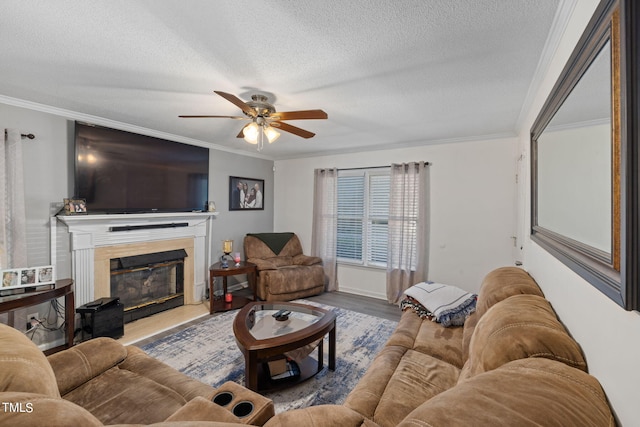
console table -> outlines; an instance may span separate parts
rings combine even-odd
[[[73,344],[75,323],[75,309],[73,283],[73,279],[62,279],[56,281],[52,288],[0,297],[0,313],[11,312],[17,309],[23,308],[43,303],[64,296],[65,298],[65,315],[66,337],[66,344],[61,345],[44,351],[46,355],[52,354],[66,348],[70,348]],[[13,326],[12,313],[10,313],[10,326]]]
[[[225,302],[225,297],[228,292],[227,283],[227,277],[242,274],[247,274],[248,282],[253,294],[253,301],[257,300],[256,295],[256,284],[257,266],[251,262],[242,261],[238,267],[233,262],[229,262],[229,266],[224,269],[219,261],[212,265],[209,270],[210,274],[209,287],[210,315],[217,311],[228,311],[234,309],[243,307],[252,300],[243,296],[232,295],[232,302]],[[223,294],[220,300],[214,299],[214,279],[219,276],[223,277]]]

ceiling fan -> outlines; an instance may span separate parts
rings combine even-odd
[[[262,150],[265,138],[271,144],[281,135],[276,129],[294,134],[303,138],[311,138],[316,134],[284,122],[283,120],[328,119],[327,113],[320,109],[285,112],[277,112],[273,104],[269,103],[267,96],[260,94],[251,95],[251,101],[244,102],[235,95],[219,91],[214,92],[240,108],[245,116],[209,115],[180,115],[179,118],[227,118],[239,120],[250,120],[237,135],[238,138],[244,138],[248,143],[257,144],[258,151]]]

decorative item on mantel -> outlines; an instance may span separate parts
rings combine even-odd
[[[220,259],[221,267],[223,268],[227,268],[229,267],[228,263],[228,259],[233,260],[233,259],[230,255],[233,250],[233,240],[223,240],[222,250],[224,254],[222,255]]]
[[[67,215],[83,214],[87,214],[86,199],[80,199],[64,198],[64,214]]]

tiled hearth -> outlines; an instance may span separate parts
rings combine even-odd
[[[206,213],[159,213],[157,214],[123,214],[58,216],[57,220],[65,224],[71,238],[72,276],[75,282],[75,291],[76,307],[99,298],[110,296],[110,259],[178,249],[183,249],[188,253],[184,265],[184,300],[186,305],[201,301],[204,294],[210,257],[209,251],[212,221],[213,216]]]

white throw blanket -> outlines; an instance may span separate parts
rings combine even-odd
[[[409,296],[417,301],[434,316],[434,320],[446,326],[459,326],[463,324],[467,316],[475,311],[476,303],[476,295],[465,291],[457,287],[439,283],[427,282],[421,282],[411,287],[405,291],[405,295]]]

